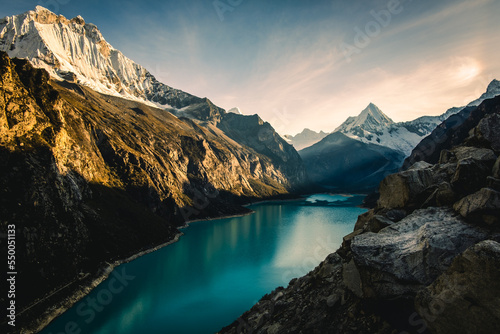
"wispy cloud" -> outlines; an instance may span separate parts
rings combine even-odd
[[[449,107],[464,104],[482,94],[489,80],[500,76],[500,63],[497,58],[500,51],[500,24],[497,14],[500,10],[500,2],[496,0],[439,0],[400,0],[404,11],[392,17],[391,23],[371,38],[371,42],[348,62],[338,48],[341,42],[351,43],[356,34],[355,28],[363,29],[373,18],[369,11],[387,8],[387,0],[348,2],[337,0],[271,2],[260,0],[245,2],[238,6],[221,23],[211,1],[195,0],[189,2],[150,0],[142,2],[89,0],[89,2],[68,2],[60,11],[67,16],[82,14],[87,21],[98,25],[110,43],[132,59],[146,67],[162,81],[169,85],[212,100],[225,109],[237,106],[246,114],[257,113],[284,132],[293,134],[307,127],[317,130],[331,131],[348,117],[359,113],[369,102],[374,102],[394,120],[409,120],[425,114],[432,115],[442,113]]]

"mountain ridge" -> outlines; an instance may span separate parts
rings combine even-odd
[[[137,100],[166,109],[179,110],[193,103],[199,103],[201,99],[183,91],[175,89],[160,82],[145,68],[129,59],[122,53],[107,42],[95,24],[87,23],[80,15],[68,21],[64,16],[55,14],[40,5],[36,9],[18,15],[8,16],[0,20],[0,50],[8,53],[11,58],[15,57],[29,60],[36,67],[46,69],[52,77],[58,80],[67,80],[77,82],[104,94],[122,97],[133,100]]]

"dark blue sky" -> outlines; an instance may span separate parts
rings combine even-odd
[[[0,17],[21,13],[40,5],[69,18],[79,15],[98,26],[108,42],[127,56],[147,68],[165,83],[200,96],[207,96],[223,108],[239,107],[244,114],[258,113],[273,124],[281,133],[295,133],[307,127],[317,130],[331,131],[349,116],[357,114],[372,101],[396,121],[413,119],[424,114],[440,114],[450,107],[465,104],[482,93],[491,79],[500,77],[499,53],[500,49],[500,0],[453,0],[313,1],[298,0],[280,1],[246,0],[144,1],[80,1],[72,0],[10,1],[0,0]]]

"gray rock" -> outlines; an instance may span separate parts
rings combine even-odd
[[[454,209],[462,216],[480,222],[485,222],[488,224],[498,223],[500,215],[500,192],[490,188],[483,188],[475,193],[463,198],[454,205]]]
[[[424,203],[421,207],[439,206],[437,207],[444,206],[448,206],[453,204],[457,199],[457,195],[450,184],[447,182],[441,182],[435,190]]]
[[[363,291],[361,277],[355,262],[352,260],[348,263],[343,265],[343,281],[347,288],[353,292],[356,296],[361,297],[363,296]]]
[[[500,179],[500,156],[496,161],[493,168],[492,172],[494,177],[498,179]]]
[[[496,157],[490,156],[491,159],[485,159],[481,160],[472,158],[463,159],[458,162],[456,171],[451,181],[451,183],[456,191],[463,195],[467,195],[476,191],[487,185],[487,177],[491,172],[493,165],[495,162]]]
[[[479,161],[489,161],[494,160],[497,158],[495,154],[491,149],[481,148],[466,146],[458,146],[454,148],[450,151],[452,157],[449,162],[458,162],[465,159],[471,159]]]
[[[492,177],[493,176],[488,176],[487,179],[488,188],[491,188],[497,191],[500,191],[500,179]]]
[[[433,166],[433,165],[428,163],[424,161],[420,161],[418,162],[417,162],[409,168],[407,169],[410,170],[416,170],[425,169]]]
[[[474,135],[479,141],[483,142],[487,142],[494,151],[500,152],[500,114],[492,114],[487,117],[482,119],[479,123],[474,130]]]
[[[385,214],[387,218],[394,222],[398,222],[407,216],[407,212],[405,210],[397,209],[392,209],[394,210],[390,210]]]
[[[385,298],[412,296],[420,289],[429,284],[449,266],[453,258],[475,243],[486,238],[486,232],[479,228],[465,223],[460,216],[454,216],[452,210],[441,208],[430,208],[416,211],[398,223],[385,228],[378,233],[365,233],[355,237],[352,241],[351,248],[355,262],[361,274],[365,296]]]
[[[417,311],[426,322],[432,333],[496,333],[500,327],[500,244],[491,240],[486,240],[471,247],[455,259],[449,269],[443,274],[431,285],[418,294],[415,302]]]

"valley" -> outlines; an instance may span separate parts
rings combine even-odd
[[[393,79],[379,67],[345,76],[336,85],[325,84],[326,72],[346,70],[331,58],[336,53],[310,38],[303,54],[281,51],[284,42],[300,40],[301,34],[255,35],[251,42],[269,38],[262,50],[254,48],[243,33],[239,57],[227,58],[235,50],[215,47],[224,37],[199,38],[205,30],[191,31],[197,26],[226,35],[225,29],[199,17],[194,25],[180,24],[173,15],[161,24],[177,24],[178,34],[161,34],[146,22],[138,31],[151,31],[132,43],[142,54],[179,62],[170,69],[197,91],[217,92],[213,99],[168,86],[147,69],[108,43],[98,27],[78,15],[71,19],[38,5],[35,9],[0,19],[0,221],[8,246],[8,289],[0,298],[9,313],[0,320],[1,332],[12,333],[195,333],[407,333],[493,332],[500,326],[499,283],[500,233],[500,81],[491,78],[461,106],[441,109],[448,96],[440,96],[432,90],[465,96],[465,85],[483,69],[469,57],[452,57],[453,70],[439,71],[451,84],[445,91],[441,78],[423,90],[427,95],[409,102],[380,90],[375,79],[367,100],[365,75],[387,77],[384,85],[405,86],[399,92],[411,95],[425,80]],[[372,102],[373,98],[404,109],[419,117],[397,123]],[[337,123],[322,117],[327,105],[332,118],[346,114],[344,99],[363,111]],[[291,107],[293,116],[278,121],[268,114]],[[430,116],[415,106],[428,107],[431,96],[441,106]],[[365,55],[351,55],[360,62],[380,58],[364,45]],[[245,16],[243,4],[225,23],[230,26]],[[235,64],[243,64],[245,76],[230,72]],[[162,55],[153,54],[168,41],[168,50]],[[285,134],[300,125],[304,130],[294,136]],[[315,4],[307,15],[326,11]],[[239,103],[266,108],[235,108]],[[356,89],[348,99],[343,87]],[[291,74],[277,83],[275,74]],[[115,23],[109,21],[102,31],[110,31]],[[275,26],[290,23],[282,17]],[[189,16],[202,12],[191,8]]]

